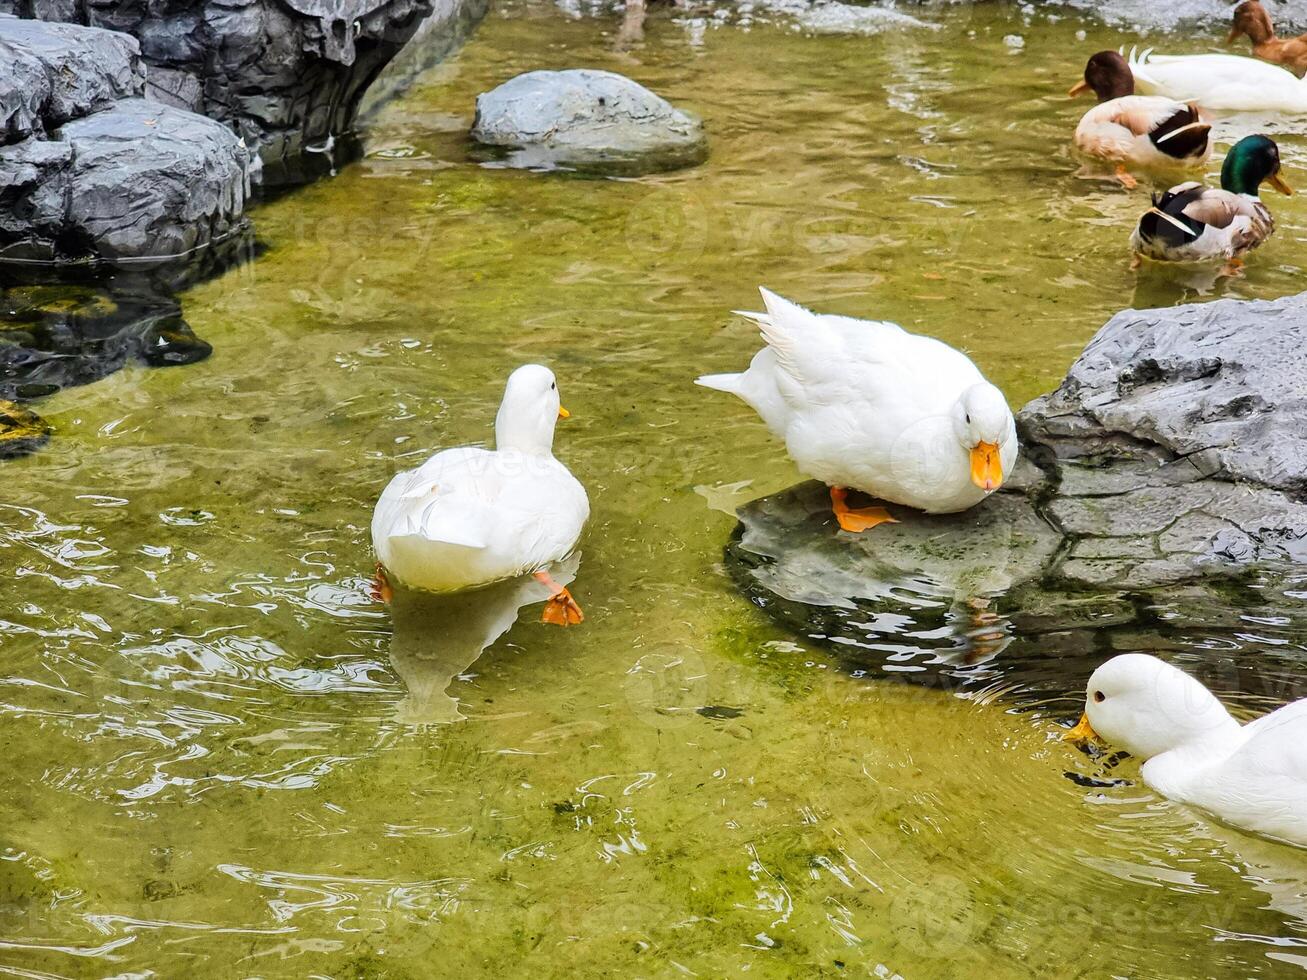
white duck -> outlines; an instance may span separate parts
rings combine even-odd
[[[568,556],[576,546],[590,510],[585,489],[551,452],[556,421],[569,415],[561,406],[554,374],[540,365],[525,365],[511,373],[495,423],[495,450],[464,446],[438,452],[419,468],[399,473],[388,484],[376,506],[371,527],[374,548],[379,559],[377,592],[389,602],[390,578],[410,588],[442,593],[471,589],[532,572],[551,592],[543,620],[564,625],[581,622],[583,613],[566,588],[552,581],[543,568]]]
[[[1141,773],[1146,784],[1165,797],[1202,808],[1231,825],[1302,846],[1307,846],[1307,698],[1241,726],[1200,682],[1151,655],[1135,654],[1118,655],[1097,669],[1088,682],[1084,717],[1066,738],[1100,737],[1144,760]]]
[[[1205,110],[1217,112],[1275,112],[1290,115],[1307,114],[1307,83],[1284,68],[1248,57],[1223,54],[1208,54],[1184,56],[1154,56],[1150,49],[1139,54],[1132,48],[1128,60],[1137,92],[1146,95],[1158,95],[1184,102],[1196,102]]]
[[[938,340],[908,333],[896,324],[812,313],[762,288],[766,313],[740,313],[759,325],[766,344],[743,373],[700,376],[698,385],[735,394],[756,410],[773,433],[784,441],[790,456],[804,473],[828,484],[839,527],[855,533],[893,519],[883,507],[851,509],[846,502],[850,487],[880,499],[934,513],[952,513],[970,508],[999,487],[1017,460],[1018,447],[1013,417],[1000,390],[986,381],[968,357]]]

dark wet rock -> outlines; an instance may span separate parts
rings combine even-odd
[[[1078,696],[1091,669],[1111,654],[1140,648],[1184,653],[1218,689],[1265,696],[1270,703],[1307,694],[1302,668],[1307,654],[1307,443],[1307,349],[1301,342],[1306,295],[1272,302],[1228,301],[1117,315],[1097,334],[1056,391],[1032,402],[1017,416],[1026,462],[1002,490],[964,514],[939,517],[891,508],[903,522],[854,536],[836,529],[824,487],[809,483],[745,506],[727,553],[728,567],[750,599],[808,640],[830,647],[849,670],[1007,697],[1025,705]],[[1249,663],[1238,659],[1242,650],[1257,650]]]
[[[706,156],[706,142],[700,121],[628,78],[611,72],[583,69],[560,71],[534,71],[520,75],[478,97],[471,137],[483,146],[495,148],[509,166],[545,169],[558,168],[627,174],[671,169],[700,163]]]
[[[70,263],[174,260],[245,230],[244,209],[250,186],[252,157],[242,141],[223,125],[200,115],[143,98],[144,74],[136,39],[113,31],[0,16],[0,179],[0,261],[15,263]]]
[[[0,460],[28,454],[37,450],[50,439],[50,427],[46,422],[29,409],[6,400],[0,399]]]
[[[120,101],[112,108],[66,125],[59,131],[60,139],[71,145],[75,159],[69,171],[67,226],[70,237],[94,247],[95,254],[112,259],[177,257],[243,230],[245,198],[249,191],[249,155],[245,145],[226,128],[202,116],[142,99]]]
[[[64,388],[95,382],[130,363],[164,366],[191,364],[210,355],[211,346],[193,334],[174,300],[149,292],[109,291],[102,287],[52,284],[0,288],[0,457],[19,455],[39,448],[49,436],[49,428],[27,408],[13,404],[42,398]]]
[[[0,15],[0,144],[55,130],[59,126],[107,107],[118,100],[144,94],[145,76],[137,42],[128,35],[65,24],[49,24]]]
[[[464,11],[477,16],[485,10],[485,0],[146,0],[0,0],[0,11],[48,21],[73,21],[134,36],[139,42],[142,59],[148,64],[148,95],[171,106],[196,111],[227,124],[263,156],[270,184],[316,176],[317,168],[304,166],[320,159],[328,167],[338,144],[348,139],[364,92],[387,64],[416,35],[434,8],[443,23],[462,26]]]
[[[175,260],[247,230],[243,214],[249,186],[250,155],[239,139],[223,126],[201,116],[144,99],[128,99],[58,128],[48,140],[36,137],[0,148],[0,261],[67,263]]]

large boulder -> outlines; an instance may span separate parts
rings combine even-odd
[[[245,230],[244,207],[250,188],[252,157],[242,140],[219,122],[142,97],[145,75],[135,38],[102,29],[0,17],[0,88],[0,262],[63,264],[69,263],[177,260]]]
[[[482,14],[487,0],[82,0],[0,0],[0,12],[51,21],[72,21],[134,36],[148,68],[149,97],[223,121],[263,156],[270,184],[302,180],[329,166],[353,128],[360,101],[371,82],[418,31],[437,5],[451,28],[463,30],[465,19],[451,14],[450,7]]]
[[[706,143],[701,122],[632,80],[612,72],[584,69],[559,71],[533,71],[517,76],[478,98],[471,137],[483,146],[493,148],[500,159],[512,166],[536,169],[560,168],[594,172],[630,174],[672,169],[702,162],[706,155]]]
[[[51,25],[0,15],[0,144],[51,131],[65,123],[109,106],[116,100],[141,95],[146,82],[138,44],[127,35],[66,25]]]
[[[1227,301],[1118,314],[1097,334],[1057,390],[1030,403],[1018,415],[1024,462],[1005,488],[963,515],[931,516],[891,507],[902,522],[849,536],[831,522],[824,488],[808,483],[741,508],[726,563],[748,596],[787,626],[832,650],[852,671],[1005,695],[1021,703],[1041,704],[1051,697],[1075,698],[1090,670],[1107,654],[1140,648],[1189,648],[1168,625],[1181,622],[1208,669],[1245,693],[1271,684],[1276,699],[1307,693],[1301,673],[1307,636],[1307,595],[1298,583],[1307,553],[1307,349],[1301,342],[1307,295],[1270,302]],[[1232,667],[1224,653],[1249,645],[1249,632],[1268,637],[1273,655]]]

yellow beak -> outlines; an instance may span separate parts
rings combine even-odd
[[[1287,196],[1292,196],[1294,192],[1292,188],[1287,183],[1279,173],[1271,175],[1267,181],[1278,191]]]
[[[1002,466],[999,451],[999,447],[995,444],[981,441],[970,451],[971,477],[974,484],[987,492],[997,489],[1003,480]]]
[[[1098,735],[1090,724],[1087,714],[1083,713],[1081,718],[1075,727],[1068,731],[1063,736],[1063,740],[1072,741],[1082,741],[1088,739],[1098,739]]]
[[[558,415],[558,419],[565,419],[570,418],[571,413],[566,409],[560,405]]]
[[[1075,97],[1091,89],[1088,82],[1082,79],[1075,84],[1068,92],[1068,96]]]

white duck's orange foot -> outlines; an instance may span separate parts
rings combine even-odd
[[[566,588],[562,588],[560,592],[551,597],[545,605],[541,618],[542,622],[555,625],[567,626],[580,624],[585,618],[581,608]]]
[[[375,568],[375,574],[369,590],[369,594],[373,601],[390,604],[393,599],[393,590],[387,574],[381,562],[377,562]]]
[[[1114,176],[1126,189],[1135,189],[1138,183],[1135,177],[1128,172],[1123,165],[1117,165]]]
[[[854,533],[862,532],[884,523],[898,523],[897,519],[891,516],[884,507],[850,508],[847,504],[848,489],[841,487],[831,487],[830,492],[833,511],[841,529]]]
[[[551,596],[544,608],[541,619],[543,623],[563,626],[576,625],[584,621],[584,615],[579,605],[564,586],[559,585],[544,571],[534,572],[534,578],[550,590]]]

